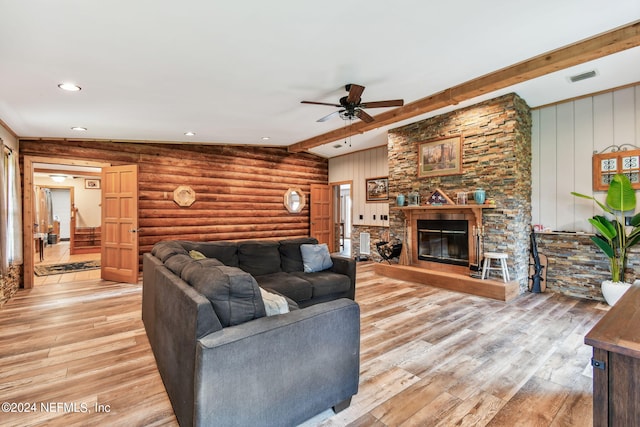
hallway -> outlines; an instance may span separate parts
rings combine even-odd
[[[41,262],[37,261],[34,265],[43,265],[84,261],[95,260],[99,260],[101,255],[97,253],[70,255],[70,244],[67,240],[51,245],[45,245],[44,254],[44,260]],[[96,269],[73,273],[69,273],[44,276],[34,276],[34,282],[35,286],[54,284],[96,279],[100,279],[100,270]]]

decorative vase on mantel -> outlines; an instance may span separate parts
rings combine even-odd
[[[405,198],[404,194],[401,193],[397,195],[396,200],[397,206],[399,206],[401,207],[405,205]]]
[[[613,306],[623,295],[631,286],[631,283],[621,282],[615,282],[611,280],[604,280],[601,285],[601,290],[604,298],[608,305]],[[639,283],[640,280],[636,280],[635,284]]]
[[[474,199],[477,204],[484,204],[486,193],[485,195],[485,190],[481,188],[479,188],[475,190],[474,195]]]

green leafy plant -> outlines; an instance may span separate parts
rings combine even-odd
[[[636,197],[635,192],[627,176],[623,174],[616,174],[612,179],[607,192],[605,205],[591,196],[574,192],[570,194],[579,197],[592,200],[604,211],[604,215],[596,215],[588,220],[598,232],[590,238],[595,244],[610,260],[611,281],[616,282],[624,282],[628,251],[632,247],[640,242],[640,213],[633,216],[630,221],[630,226],[625,226],[624,212],[634,210],[636,206]]]

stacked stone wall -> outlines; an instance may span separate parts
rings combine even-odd
[[[388,145],[389,165],[389,188],[392,201],[399,192],[406,195],[414,189],[419,191],[423,203],[438,188],[454,200],[457,192],[472,192],[478,188],[484,188],[487,198],[495,200],[495,209],[485,211],[483,218],[486,234],[484,238],[485,250],[505,252],[509,255],[510,274],[519,282],[522,292],[526,289],[528,282],[529,258],[529,241],[531,218],[531,116],[529,106],[517,94],[510,94],[389,131]],[[418,176],[418,156],[420,143],[460,135],[463,139],[463,174],[423,178]],[[392,237],[402,238],[404,231],[404,215],[390,204],[390,231]]]
[[[547,257],[548,261],[546,286],[548,290],[576,297],[595,300],[604,301],[601,291],[601,282],[610,279],[609,260],[593,243],[588,234],[574,233],[541,233],[536,235],[537,244],[539,253]],[[640,247],[635,247],[630,250],[626,272],[626,278],[629,283],[640,278]]]
[[[352,252],[358,260],[361,253],[360,252],[360,234],[365,232],[370,234],[370,252],[369,259],[378,262],[383,260],[377,251],[376,243],[383,241],[388,241],[387,239],[389,228],[381,226],[361,225],[352,225],[351,242]]]
[[[14,295],[19,288],[21,284],[21,279],[22,265],[11,265],[8,270],[7,274],[1,277],[0,278],[0,307]]]

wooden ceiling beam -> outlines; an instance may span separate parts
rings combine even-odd
[[[368,123],[359,121],[347,127],[340,128],[293,144],[287,147],[290,152],[299,152],[365,132],[433,111],[532,79],[635,47],[640,46],[640,20],[532,58],[466,82],[375,116],[375,121]]]

